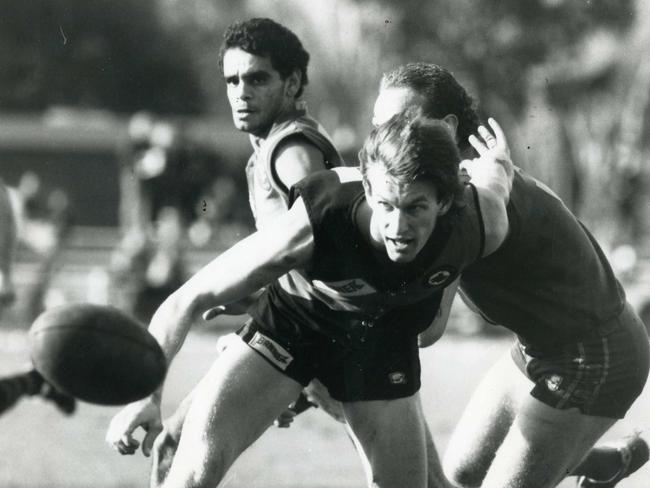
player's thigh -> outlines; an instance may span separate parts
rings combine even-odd
[[[525,400],[512,426],[498,451],[481,487],[486,488],[522,488],[526,487],[545,488],[555,487],[578,463],[599,438],[615,423],[616,419],[584,415],[574,408],[563,410],[551,407],[529,395]]]
[[[240,340],[231,344],[216,360],[206,375],[193,391],[191,404],[186,414],[178,447],[169,477],[174,480],[175,471],[189,473],[201,465],[216,469],[222,474],[245,448],[260,436],[273,421],[298,395],[302,386],[273,367],[258,353]]]
[[[532,384],[519,370],[514,363],[508,349],[485,375],[474,392],[452,434],[444,456],[443,464],[445,471],[450,478],[462,486],[479,486],[497,450],[503,441],[514,419],[516,410],[528,394]]]
[[[407,486],[411,487],[426,486],[426,449],[424,425],[419,393],[408,397],[390,400],[347,402],[343,404],[345,415],[357,444],[361,449],[371,468],[374,485],[383,488]]]

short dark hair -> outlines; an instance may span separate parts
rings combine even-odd
[[[308,84],[307,68],[310,56],[298,38],[292,31],[280,24],[268,18],[253,18],[248,20],[235,22],[229,26],[224,34],[219,53],[219,67],[223,72],[223,58],[227,50],[233,48],[239,48],[250,54],[269,58],[274,69],[278,71],[283,81],[295,71],[299,71],[301,78],[300,88],[296,94],[296,98],[301,96],[304,86]]]
[[[382,165],[388,175],[395,179],[398,183],[408,184],[417,181],[425,181],[433,184],[439,201],[458,200],[463,189],[458,176],[461,157],[459,151],[447,125],[442,121],[425,117],[413,111],[407,111],[394,115],[391,119],[375,128],[367,138],[359,154],[360,167],[363,178],[367,183],[367,173],[370,166],[378,164]]]
[[[419,62],[400,66],[383,75],[380,88],[400,87],[409,88],[421,95],[425,101],[425,105],[421,107],[424,115],[431,118],[441,119],[449,114],[455,115],[458,119],[457,138],[460,149],[464,150],[471,147],[468,141],[470,135],[476,133],[480,122],[473,99],[447,69],[435,64]]]

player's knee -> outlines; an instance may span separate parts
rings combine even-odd
[[[175,486],[194,487],[217,486],[224,477],[229,465],[224,456],[219,452],[209,451],[209,456],[201,449],[194,449],[190,459],[182,459],[178,456],[173,466],[165,466],[161,463],[154,467],[157,471],[152,472],[151,484],[149,488],[157,488],[169,485]]]
[[[209,456],[203,457],[201,462],[194,462],[191,478],[193,484],[187,485],[192,487],[217,486],[224,477],[228,469],[234,461],[236,457],[233,453],[222,447],[218,446],[209,450]]]
[[[443,460],[443,471],[447,479],[455,486],[462,488],[478,488],[480,487],[485,474],[480,472],[481,471],[450,456],[445,456]]]

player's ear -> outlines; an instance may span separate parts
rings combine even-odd
[[[368,202],[370,198],[372,193],[370,184],[366,178],[363,178],[362,181],[363,186],[365,194],[366,199]]]
[[[449,197],[444,201],[439,209],[438,216],[440,216],[444,215],[448,212],[451,207],[453,203],[453,197]]]
[[[452,114],[448,114],[442,118],[442,120],[450,129],[454,138],[456,140],[458,126],[459,124],[458,118],[456,115]]]
[[[295,98],[301,86],[302,78],[299,70],[294,70],[285,80],[285,95],[291,98]]]

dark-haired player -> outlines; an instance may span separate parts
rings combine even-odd
[[[233,24],[226,30],[219,55],[219,62],[225,82],[235,127],[248,134],[254,151],[246,166],[250,203],[258,230],[271,225],[287,211],[288,189],[294,184],[313,172],[341,165],[341,159],[330,138],[323,128],[307,114],[305,103],[300,99],[308,80],[307,68],[310,56],[296,35],[284,26],[268,18],[255,18]],[[121,452],[132,454],[140,445],[130,434],[140,425],[147,426],[147,434],[142,443],[143,452],[149,456],[154,440],[162,428],[159,405],[144,412],[129,409],[116,417],[117,427],[111,427],[110,432],[122,431],[118,436],[126,439]],[[156,443],[153,476],[155,485],[165,476],[165,468],[174,451],[186,407],[192,401],[189,397],[167,423],[167,427]],[[293,272],[280,279],[281,286],[290,286],[293,279]],[[238,313],[245,312],[245,305]]]
[[[23,397],[38,395],[42,398],[53,402],[64,414],[71,414],[75,408],[75,400],[67,395],[62,394],[46,383],[41,375],[32,368],[24,372],[16,373],[0,378],[0,414],[11,408]],[[12,265],[16,236],[16,226],[14,214],[7,189],[0,179],[0,319],[4,309],[12,304],[15,298],[15,292],[12,277]]]
[[[242,340],[229,344],[196,389],[184,422],[180,442],[163,487],[216,486],[239,454],[261,435],[284,408],[313,377],[320,378],[335,399],[343,402],[345,417],[371,467],[368,486],[395,487],[422,487],[426,485],[425,440],[418,395],[419,385],[418,333],[427,328],[436,316],[444,290],[467,264],[496,250],[508,232],[505,208],[509,187],[507,146],[496,124],[497,140],[481,128],[487,145],[474,140],[482,158],[474,163],[476,179],[484,182],[481,188],[461,185],[458,178],[459,153],[446,127],[440,122],[401,114],[373,131],[360,154],[362,183],[354,168],[316,173],[293,186],[292,208],[271,227],[261,229],[215,259],[166,300],[155,315],[150,327],[170,361],[178,351],[194,319],[208,307],[228,304],[271,282],[250,312],[253,319],[238,332]],[[288,287],[275,280],[292,269],[300,270]],[[116,435],[113,440],[119,450],[124,439]],[[156,401],[146,400],[139,405],[141,410]]]
[[[645,328],[626,300],[623,291],[595,239],[546,186],[520,171],[515,174],[508,208],[511,233],[498,251],[468,267],[461,275],[460,290],[463,298],[491,322],[507,327],[518,335],[515,345],[487,374],[469,403],[451,439],[446,455],[445,470],[458,486],[499,488],[556,486],[568,473],[581,476],[580,487],[612,487],[648,460],[648,445],[639,437],[589,451],[593,444],[625,413],[644,388],[648,372],[648,339]],[[470,97],[450,72],[434,64],[414,63],[398,67],[383,77],[374,112],[374,123],[381,123],[404,109],[420,108],[425,115],[444,121],[454,133],[465,157],[471,157],[472,148],[465,141],[479,123]]]

